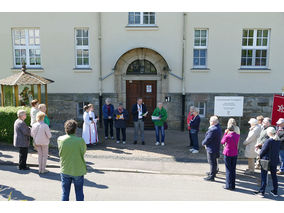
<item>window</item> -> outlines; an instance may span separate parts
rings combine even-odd
[[[206,68],[207,66],[207,55],[208,37],[208,30],[206,29],[196,29],[194,33],[194,41],[193,60],[193,67],[196,68]]]
[[[155,12],[129,12],[128,17],[128,24],[131,25],[155,25]]]
[[[41,61],[40,40],[40,30],[36,28],[32,29],[12,29],[13,39],[14,61],[14,67],[21,67],[23,63],[24,62],[25,62],[27,67],[41,67]]]
[[[136,60],[130,64],[127,69],[127,74],[151,74],[156,75],[157,73],[157,71],[155,67],[152,63],[147,60]]]
[[[206,113],[206,103],[204,102],[198,102],[199,113],[200,117],[205,117]]]
[[[81,68],[88,68],[90,67],[89,58],[89,32],[87,28],[84,28],[80,29],[76,29],[75,32],[76,39],[75,37],[76,57],[76,67]]]
[[[242,42],[241,63],[241,67],[244,68],[267,68],[268,60],[268,54],[269,34],[269,30],[267,29],[244,29],[243,31],[242,38]]]
[[[84,106],[89,104],[89,102],[79,102],[77,105],[77,116],[78,118],[83,116],[84,112],[83,106],[84,108]]]

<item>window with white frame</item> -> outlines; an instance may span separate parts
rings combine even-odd
[[[131,25],[155,25],[155,12],[129,12],[128,15],[128,24]]]
[[[244,29],[243,31],[242,38],[242,42],[241,63],[241,67],[244,68],[267,68],[268,66],[268,59],[269,37],[269,30],[267,29]]]
[[[14,63],[14,67],[21,67],[24,62],[25,62],[27,67],[29,67],[34,68],[41,67],[41,61],[40,40],[40,30],[37,28],[31,28],[27,29],[12,29],[13,41]]]
[[[204,102],[198,102],[199,113],[200,117],[205,117],[206,113],[206,103]]]
[[[76,67],[79,68],[88,68],[90,67],[89,56],[89,32],[88,28],[78,28],[76,29],[75,30],[75,48],[76,54],[75,52],[76,58]]]
[[[195,29],[194,34],[194,40],[193,59],[193,67],[196,68],[206,68],[207,66],[207,57],[208,39],[208,30],[206,29]]]
[[[83,116],[84,112],[84,106],[89,104],[89,102],[78,102],[77,105],[77,116],[78,118]]]

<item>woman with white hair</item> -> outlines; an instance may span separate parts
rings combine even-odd
[[[260,154],[260,159],[263,160],[267,160],[269,161],[268,165],[268,169],[266,169],[260,162],[261,166],[261,187],[257,192],[253,193],[264,198],[267,181],[268,170],[270,171],[273,184],[273,189],[270,193],[277,198],[278,194],[278,186],[277,173],[276,175],[277,170],[277,166],[279,162],[279,158],[280,144],[279,136],[276,134],[276,130],[272,127],[268,127],[266,132],[269,137],[264,143],[261,149]]]
[[[49,128],[47,124],[43,122],[46,114],[42,112],[38,112],[36,116],[37,123],[33,124],[31,131],[31,136],[33,137],[36,148],[38,152],[39,173],[40,174],[49,172],[46,169],[46,164],[48,156],[48,149],[50,141],[51,136],[52,136]]]
[[[161,144],[161,146],[164,146],[165,144],[165,129],[164,125],[167,119],[167,112],[165,108],[163,107],[163,103],[161,102],[160,101],[157,105],[157,106],[152,115],[152,119],[154,123],[155,127],[156,138],[156,142],[155,145],[157,145],[157,146]],[[161,141],[160,138],[160,131],[161,133]]]
[[[240,129],[237,125],[236,120],[234,118],[230,118],[228,121],[227,126],[228,129],[232,124],[234,127],[234,132],[240,135]]]
[[[255,146],[260,135],[261,129],[261,128],[258,124],[258,123],[257,119],[253,118],[252,118],[247,122],[249,123],[251,127],[250,127],[248,135],[246,139],[243,143],[243,144],[245,147],[245,151],[244,155],[248,158],[248,169],[245,170],[245,174],[253,174],[254,172],[255,166],[254,168],[255,160],[256,156],[257,158],[257,154],[255,151]]]
[[[18,110],[17,114],[18,118],[15,122],[14,125],[14,138],[13,145],[18,148],[19,148],[19,164],[18,169],[21,170],[29,170],[29,168],[26,163],[27,159],[29,143],[30,143],[30,128],[26,125],[25,120],[27,118],[26,111],[22,110]]]

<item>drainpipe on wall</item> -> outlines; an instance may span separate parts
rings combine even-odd
[[[99,127],[102,128],[102,106],[103,102],[102,91],[102,62],[101,55],[102,57],[101,40],[102,39],[101,32],[101,12],[99,12],[98,15],[98,35],[99,53]]]
[[[181,131],[184,131],[185,121],[185,69],[185,48],[186,34],[185,30],[186,32],[185,26],[186,28],[186,13],[183,13],[183,30],[182,47],[182,108],[181,110],[182,114]]]

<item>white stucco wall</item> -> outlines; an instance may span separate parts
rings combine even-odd
[[[284,85],[282,64],[284,44],[283,40],[284,36],[284,13],[187,13],[185,64],[186,93],[210,92],[263,93],[279,93]],[[12,40],[11,29],[18,27],[39,27],[40,31],[42,66],[43,71],[36,73],[56,81],[48,87],[50,93],[98,93],[99,65],[98,32],[98,13],[0,13],[0,56],[1,62],[0,79],[17,72],[11,69],[13,65]],[[163,56],[174,74],[181,76],[182,62],[182,13],[156,13],[156,19],[157,29],[133,30],[126,28],[128,20],[128,12],[120,13],[102,13],[102,65],[103,77],[111,72],[116,62],[121,55],[131,49],[139,47],[151,48]],[[239,70],[241,57],[241,37],[243,28],[267,28],[271,29],[269,52],[269,70],[262,73],[248,71],[244,72]],[[83,73],[74,71],[75,64],[74,27],[89,27],[90,56],[91,70]],[[193,71],[193,42],[194,28],[209,28],[208,59],[208,72]],[[169,75],[169,92],[181,92],[181,81]],[[103,93],[114,93],[114,75],[103,81]]]
[[[282,64],[284,43],[283,41],[284,35],[284,30],[283,26],[284,20],[284,13],[189,13],[187,16],[188,29],[187,27],[187,50],[186,71],[187,92],[202,92],[206,93],[211,92],[255,93],[279,93],[284,85],[283,77],[284,73]],[[269,70],[263,73],[259,70],[254,72],[250,70],[246,71],[239,70],[241,61],[241,48],[242,28],[264,28],[271,29],[271,34],[269,50]],[[194,28],[209,28],[208,51],[208,72],[195,72],[190,69],[193,67],[193,44]]]

